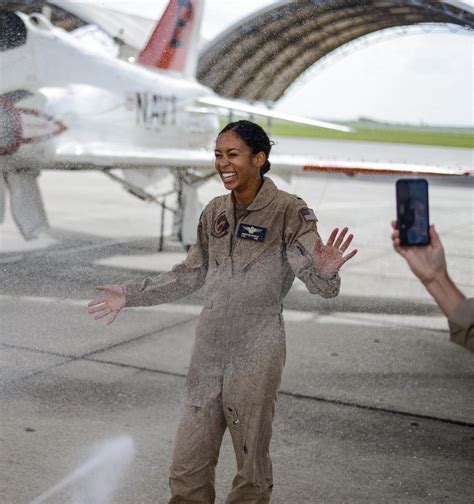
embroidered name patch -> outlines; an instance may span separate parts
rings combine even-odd
[[[306,207],[299,210],[299,213],[303,220],[308,221],[317,221],[317,219],[315,215],[313,210],[307,207]]]
[[[241,238],[246,239],[257,241],[264,241],[266,233],[266,228],[247,224],[240,223],[237,233],[237,236]]]
[[[215,238],[220,238],[227,234],[229,226],[229,224],[226,218],[225,211],[219,214],[215,220],[213,224],[212,232],[212,236],[217,237]]]

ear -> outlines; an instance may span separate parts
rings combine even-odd
[[[261,169],[265,163],[267,159],[267,157],[263,151],[261,151],[255,155],[255,161],[257,168]]]

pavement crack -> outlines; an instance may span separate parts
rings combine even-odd
[[[4,347],[13,349],[30,351],[34,353],[43,354],[60,357],[68,359],[73,359],[77,357],[71,355],[53,351],[51,350],[46,350],[38,348],[34,348],[22,345],[16,345],[8,343],[1,342],[0,345]]]
[[[47,350],[37,348],[33,348],[21,345],[15,345],[1,342],[0,345],[9,348],[20,350],[26,350],[34,353],[47,355],[64,358],[66,361],[54,364],[45,368],[14,380],[16,382],[21,382],[40,375],[52,369],[60,367],[79,360],[85,360],[91,362],[98,362],[115,365],[123,367],[130,367],[142,371],[155,371],[155,370],[138,366],[133,366],[116,362],[90,358],[93,356],[124,345],[141,340],[187,323],[194,319],[195,315],[186,319],[154,331],[150,332],[113,344],[107,346],[78,356]],[[164,371],[162,374],[169,374],[177,376],[186,376],[180,374]]]
[[[474,428],[474,422],[459,420],[449,418],[406,411],[354,402],[320,396],[313,396],[284,390],[280,390],[279,395],[291,397],[298,399],[303,399],[338,405],[351,407],[371,411],[381,412],[385,413],[429,420],[450,424]]]
[[[77,358],[82,359],[86,359],[94,355],[98,354],[126,345],[130,343],[139,341],[148,337],[156,335],[168,330],[176,328],[189,322],[198,317],[194,315],[183,320],[175,323],[147,333],[124,340],[90,352],[84,354]]]
[[[111,361],[103,359],[94,359],[86,357],[81,360],[98,363],[108,364],[124,368],[134,369],[138,371],[155,373],[157,374],[164,375],[173,376],[181,378],[186,378],[186,374],[176,372],[145,367],[146,366],[140,366],[132,364],[123,363],[115,361]]]
[[[70,357],[45,351],[37,352],[39,353],[43,353],[51,355],[61,356],[69,360],[62,362],[56,363],[40,370],[38,370],[29,374],[7,383],[5,383],[9,385],[14,382],[17,383],[22,382],[40,375],[45,373],[51,370],[67,364],[76,360],[74,357]],[[16,347],[12,345],[8,345],[9,347],[16,348]],[[27,348],[24,349],[28,350]]]

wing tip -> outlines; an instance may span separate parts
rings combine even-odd
[[[392,174],[405,175],[409,174],[413,175],[438,176],[455,176],[453,177],[465,176],[469,177],[474,175],[473,171],[462,169],[445,169],[440,167],[428,166],[425,167],[417,166],[398,168],[387,166],[345,166],[327,163],[318,164],[304,165],[303,172],[311,172],[318,171],[325,172],[344,173],[351,176],[355,175],[366,174],[388,175]]]

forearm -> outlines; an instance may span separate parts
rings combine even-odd
[[[326,278],[322,276],[313,267],[308,269],[302,277],[303,280],[309,292],[313,294],[317,294],[325,298],[331,298],[335,297],[339,294],[340,286],[340,275],[337,273],[330,278]]]
[[[451,341],[460,345],[474,352],[474,298],[469,298],[460,302],[456,307],[448,320],[449,324]]]
[[[301,245],[287,249],[287,257],[291,268],[296,277],[300,279],[305,285],[309,292],[313,294],[317,294],[325,298],[331,298],[338,295],[340,287],[340,278],[337,272],[329,278],[319,272],[314,266],[310,252]]]
[[[446,316],[450,317],[457,305],[466,298],[453,282],[446,271],[435,276],[433,280],[423,283],[438,305]]]
[[[124,284],[124,288],[126,300],[126,307],[149,306],[172,302],[182,298],[197,290],[204,284],[206,271],[201,269],[193,270],[187,268],[185,264],[179,264],[173,268],[170,272],[161,274],[154,277],[148,277],[138,282],[132,281]]]
[[[138,282],[133,281],[127,282],[124,286],[127,307],[138,306],[150,306],[165,303],[173,302],[186,296],[199,289],[205,283],[208,267],[208,240],[205,210],[202,215],[198,225],[197,242],[191,246],[185,261],[174,266],[171,271],[152,277],[148,277]]]

